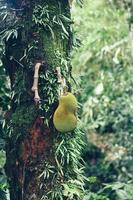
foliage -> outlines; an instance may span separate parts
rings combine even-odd
[[[54,166],[50,165],[50,163],[45,163],[45,168],[43,172],[39,177],[45,180],[49,178],[50,180],[52,177],[53,183],[53,188],[47,196],[46,195],[41,198],[44,199],[48,199],[50,198],[51,200],[58,199],[64,199],[65,197],[68,199],[74,199],[81,200],[84,194],[84,183],[86,179],[83,174],[83,172],[84,164],[80,154],[84,146],[84,142],[82,138],[83,134],[80,130],[76,130],[76,131],[72,133],[62,134],[58,135],[56,139],[55,137],[54,144],[55,159],[56,165]],[[61,178],[62,182],[61,186],[59,183]],[[42,181],[42,185],[46,183]]]
[[[7,191],[7,183],[5,173],[3,169],[5,162],[5,157],[6,159],[5,153],[2,149],[0,152],[0,196],[1,200],[6,200],[7,198],[6,199]]]
[[[39,26],[43,26],[44,27],[50,31],[53,38],[54,38],[54,27],[56,23],[57,27],[61,27],[62,31],[61,30],[62,38],[66,37],[67,39],[69,35],[69,34],[66,28],[66,27],[65,23],[67,22],[71,23],[71,19],[66,16],[61,14],[57,15],[55,15],[55,11],[54,8],[49,8],[48,5],[44,5],[43,7],[39,5],[38,5],[34,8],[33,15],[33,22]]]
[[[133,128],[132,124],[133,118],[132,102],[133,98],[132,93],[133,93],[132,86],[133,88],[132,75],[133,73],[131,59],[129,55],[131,55],[131,48],[129,42],[129,27],[128,25],[129,15],[127,7],[130,6],[127,1],[114,1],[100,0],[93,1],[84,1],[83,9],[75,7],[73,9],[73,14],[76,23],[75,30],[77,32],[82,44],[78,51],[73,51],[73,59],[74,71],[77,75],[76,78],[81,89],[79,89],[79,100],[81,104],[83,104],[81,111],[83,126],[87,132],[88,144],[84,157],[87,160],[88,164],[86,171],[87,175],[90,176],[95,175],[97,178],[97,183],[91,186],[92,190],[95,191],[103,187],[102,182],[110,183],[116,181],[118,181],[126,183],[133,180],[132,174],[133,170],[132,165],[132,136]],[[114,200],[119,198],[114,193],[114,197],[110,192],[107,192],[110,198]],[[124,187],[123,190],[123,195],[120,199],[124,198]]]
[[[4,47],[3,43],[0,43],[0,86],[1,84],[0,91],[0,199],[2,200],[6,200],[7,185],[5,173],[3,169],[5,163],[5,159],[6,157],[4,149],[5,147],[5,142],[3,138],[3,134],[2,125],[5,112],[9,107],[10,95],[9,82],[8,77],[7,77],[4,69],[3,66],[1,58],[3,53],[4,53]]]

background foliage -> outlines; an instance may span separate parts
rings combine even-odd
[[[83,127],[85,128],[88,140],[88,147],[84,153],[84,157],[88,164],[86,171],[87,176],[96,176],[97,180],[96,183],[89,187],[95,192],[104,187],[103,183],[108,183],[109,188],[104,190],[110,199],[133,199],[133,194],[128,192],[124,185],[126,183],[131,183],[125,186],[130,190],[132,186],[133,176],[133,145],[133,103],[133,83],[132,79],[133,71],[132,67],[131,50],[129,36],[129,13],[131,6],[129,1],[124,1],[94,0],[84,1],[83,9],[75,7],[73,9],[73,13],[75,20],[75,31],[80,39],[81,43],[79,50],[73,52],[73,59],[74,73],[80,87],[79,91],[79,100],[82,105],[81,112],[81,116]],[[114,190],[112,182],[117,182],[116,187]]]

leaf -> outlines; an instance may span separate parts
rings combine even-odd
[[[107,189],[111,188],[113,190],[117,190],[123,188],[125,185],[125,183],[117,182],[115,183],[109,184],[105,184],[106,186],[105,185],[104,190]]]
[[[116,191],[116,193],[119,198],[119,200],[132,200],[132,198],[130,198],[130,197],[126,191],[121,189],[120,189]]]
[[[64,32],[67,36],[69,35],[64,25],[60,19],[60,24]]]
[[[52,29],[49,25],[47,25],[51,33],[53,40],[54,38],[54,33]]]

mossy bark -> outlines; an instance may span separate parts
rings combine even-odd
[[[58,87],[56,67],[61,67],[62,73],[65,76],[68,72],[61,63],[61,59],[68,59],[71,41],[70,34],[67,35],[63,38],[63,28],[70,33],[70,23],[64,22],[63,27],[62,26],[56,23],[52,23],[52,27],[53,35],[48,27],[34,22],[33,17],[35,9],[38,5],[42,10],[45,6],[49,11],[50,21],[54,15],[59,16],[63,15],[70,18],[70,9],[68,0],[40,0],[28,1],[20,0],[12,1],[8,0],[9,10],[14,7],[14,11],[13,13],[18,21],[18,24],[16,25],[18,34],[17,38],[10,37],[6,43],[5,56],[3,59],[4,64],[10,77],[12,94],[10,118],[6,119],[7,123],[7,140],[6,149],[7,159],[5,168],[9,184],[10,196],[11,200],[31,200],[29,199],[39,200],[53,188],[53,183],[49,178],[43,186],[40,176],[44,168],[47,161],[53,166],[56,165],[54,157],[53,141],[57,134],[53,126],[52,119],[53,113],[56,107],[58,95]],[[35,105],[33,93],[31,91],[33,80],[34,66],[37,62],[41,62],[42,64],[40,72],[41,75],[39,79],[39,93],[42,100],[40,105]],[[45,125],[47,120],[49,125]]]

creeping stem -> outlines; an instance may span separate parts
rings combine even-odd
[[[36,105],[40,100],[40,98],[38,90],[38,83],[39,75],[39,71],[41,64],[42,63],[36,63],[34,71],[34,80],[33,85],[31,89],[35,94],[34,97],[34,101],[35,99]]]

